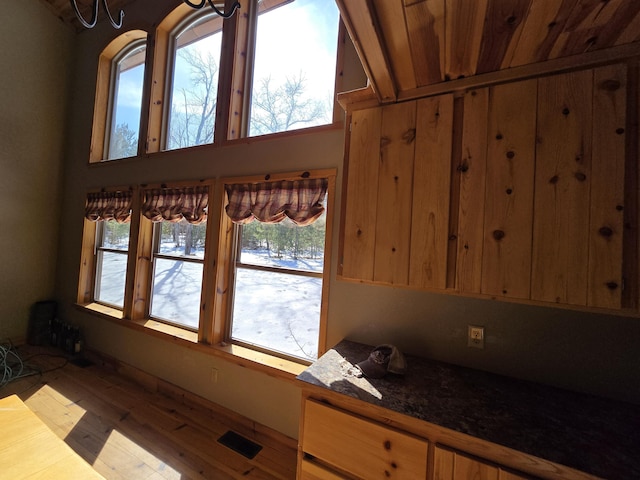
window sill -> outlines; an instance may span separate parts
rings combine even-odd
[[[76,304],[75,306],[80,310],[129,328],[157,337],[166,341],[170,341],[180,346],[222,358],[231,363],[262,372],[270,376],[295,383],[295,377],[307,368],[307,364],[299,363],[237,345],[229,344],[210,345],[198,342],[198,334],[192,331],[169,325],[149,319],[135,321],[124,319],[122,311],[96,303]]]

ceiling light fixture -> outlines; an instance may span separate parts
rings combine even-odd
[[[185,4],[195,9],[202,9],[207,2],[217,14],[225,19],[233,16],[237,9],[240,8],[240,3],[236,0],[232,5],[230,11],[225,13],[218,9],[212,0],[202,0],[198,3],[187,0],[183,0]],[[97,24],[98,10],[98,0],[94,0],[92,13],[90,21],[86,21],[80,12],[76,3],[76,0],[69,0],[79,21],[87,28],[93,28]],[[121,9],[118,14],[119,18],[117,22],[112,16],[108,5],[107,0],[101,0],[102,5],[113,27],[117,29],[121,28],[123,24],[124,11]]]

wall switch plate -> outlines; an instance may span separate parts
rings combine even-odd
[[[478,326],[468,325],[468,346],[475,348],[484,349],[484,327]]]
[[[211,375],[211,383],[213,383],[213,384],[217,383],[218,377],[218,371],[216,368],[212,368]]]

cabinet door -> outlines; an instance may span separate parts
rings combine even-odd
[[[623,215],[625,196],[626,67],[622,64],[539,79],[539,99],[538,104],[535,209],[533,239],[532,299],[569,304],[613,308],[622,307],[623,227]],[[630,257],[637,264],[635,251]]]
[[[434,457],[434,480],[524,480],[532,478],[510,471],[508,471],[503,468],[463,454],[459,452],[436,446]]]
[[[450,193],[453,113],[453,95],[444,95],[427,99],[354,112],[352,116],[347,173],[344,231],[341,267],[341,277],[385,284],[442,289],[446,288]]]
[[[305,400],[302,435],[302,451],[341,471],[347,472],[355,477],[370,480],[381,479],[425,479],[427,472],[428,441],[356,416],[347,412],[324,405],[311,400]]]

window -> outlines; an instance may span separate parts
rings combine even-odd
[[[99,222],[96,229],[96,264],[95,301],[101,303],[121,309],[124,305],[126,271],[129,246],[130,223],[119,223],[113,220]]]
[[[109,129],[107,135],[109,140],[105,158],[109,160],[135,156],[138,150],[139,130],[141,114],[144,73],[144,65],[146,53],[146,42],[142,39],[133,42],[117,55],[113,60],[111,85],[113,90],[110,96],[111,102]]]
[[[166,138],[166,149],[173,149],[205,144],[213,142],[216,113],[219,70],[222,35],[222,18],[214,13],[203,16],[197,13],[188,17],[187,21],[178,28],[173,38],[170,105]]]
[[[333,117],[334,95],[336,76],[336,55],[339,20],[339,13],[334,0],[297,0],[272,9],[265,9],[258,15],[251,96],[251,113],[249,127],[249,136],[261,135],[332,123]],[[264,0],[262,4],[271,3]]]
[[[83,240],[82,268],[79,282],[78,301],[82,303],[95,302],[123,311],[125,301],[128,258],[130,239],[130,223],[132,208],[133,190],[127,191],[102,191],[88,194],[85,207],[85,226]]]
[[[200,301],[202,285],[204,254],[204,245],[206,230],[206,222],[196,225],[191,224],[183,219],[178,223],[162,222],[154,224],[153,279],[150,316],[156,318],[180,325],[197,331],[199,323]]]
[[[228,313],[228,337],[231,342],[277,355],[310,361],[318,357],[323,303],[324,254],[326,239],[327,212],[325,208],[329,181],[325,178],[305,178],[250,184],[227,184],[227,214],[236,224],[231,267],[232,287],[231,291],[232,303]]]
[[[199,326],[200,308],[204,262],[204,253],[208,204],[208,186],[201,187],[165,188],[146,190],[142,212],[145,217],[153,222],[152,276],[149,313],[151,317],[192,330],[197,331]]]

